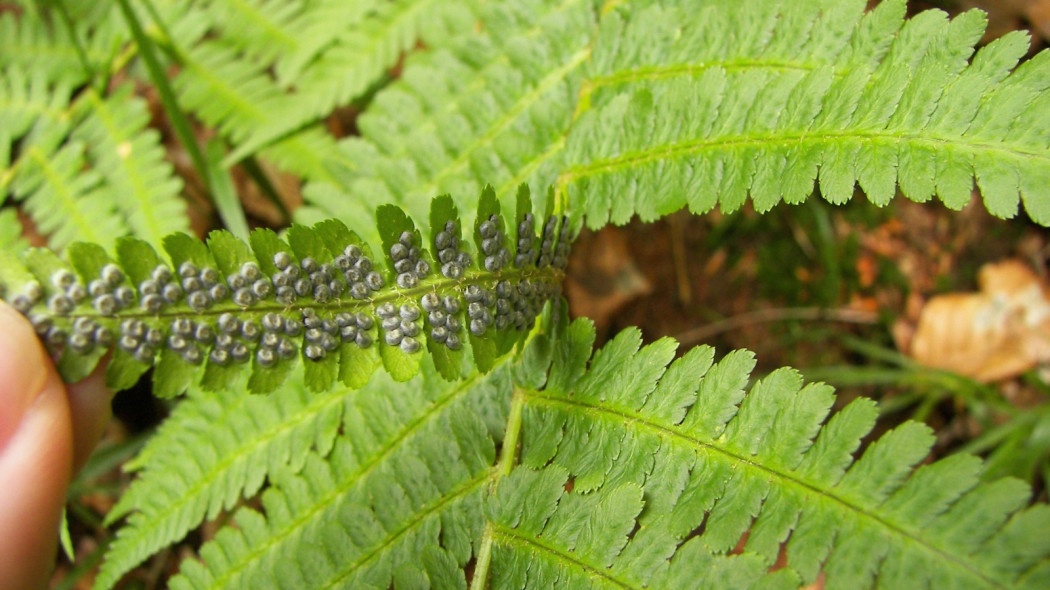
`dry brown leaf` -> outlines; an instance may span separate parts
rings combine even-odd
[[[985,265],[979,273],[980,292],[948,294],[932,298],[923,308],[910,343],[909,355],[923,365],[952,371],[986,382],[1012,378],[1050,360],[1050,289],[1027,265],[1015,260]]]

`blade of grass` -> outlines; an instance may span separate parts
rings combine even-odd
[[[207,165],[212,179],[211,189],[213,202],[219,215],[227,229],[236,236],[246,241],[249,237],[249,229],[243,208],[236,193],[231,177],[227,170],[223,168],[222,162],[226,151],[220,141],[213,138],[206,146]]]
[[[994,447],[1010,436],[1019,429],[1028,428],[1040,417],[1039,413],[1022,413],[1018,414],[1008,421],[988,430],[960,447],[954,452],[969,454],[979,454]]]
[[[219,194],[216,189],[218,184],[220,190],[233,190],[226,170],[211,166],[198,144],[188,118],[178,104],[176,97],[165,72],[154,50],[154,43],[145,33],[137,15],[131,8],[128,0],[116,0],[131,32],[150,77],[159,94],[164,109],[180,142],[186,150],[208,193],[211,197],[222,219],[233,233],[242,232],[241,237],[247,237],[247,223],[243,209],[236,197],[231,201],[228,194]],[[230,183],[228,187],[221,183]]]
[[[62,512],[59,530],[59,544],[66,557],[71,561],[75,561],[75,552],[69,530],[68,510],[64,509]]]

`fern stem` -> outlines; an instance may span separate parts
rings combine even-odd
[[[878,313],[860,310],[841,308],[802,307],[798,308],[776,308],[752,311],[729,317],[673,335],[679,342],[688,345],[704,342],[719,334],[736,330],[746,326],[763,323],[772,323],[784,321],[803,321],[836,322],[855,324],[874,324],[878,322]]]
[[[523,409],[525,404],[526,394],[521,388],[515,387],[499,458],[493,476],[493,489],[501,478],[510,474],[516,463],[521,433]],[[495,532],[493,522],[487,522],[478,552],[469,590],[483,590],[487,587],[493,543],[493,537]]]
[[[493,543],[493,525],[490,521],[486,525],[481,542],[471,580],[470,586],[470,590],[485,590],[487,587],[488,575],[491,562],[491,554]]]
[[[497,476],[502,477],[510,474],[516,463],[518,449],[520,441],[523,409],[526,397],[525,392],[519,388],[515,388],[512,400],[505,433],[497,466]]]

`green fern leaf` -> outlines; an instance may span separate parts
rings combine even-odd
[[[908,423],[880,437],[857,460],[852,456],[874,422],[875,404],[862,398],[826,420],[833,396],[826,385],[804,385],[796,372],[784,368],[746,388],[752,356],[738,351],[713,364],[710,348],[695,348],[674,362],[675,342],[666,339],[642,348],[637,330],[625,331],[591,357],[593,328],[583,320],[561,328],[548,322],[516,363],[502,362],[492,373],[452,384],[437,380],[427,358],[422,379],[400,384],[380,374],[373,386],[347,394],[342,428],[329,452],[311,451],[301,469],[271,467],[260,510],[246,507],[200,551],[201,561],[185,560],[172,589],[274,586],[304,588],[423,587],[528,588],[570,587],[665,588],[796,588],[823,574],[828,588],[868,587],[874,579],[893,587],[1038,588],[1045,582],[1050,546],[1039,532],[1050,524],[1050,512],[1044,504],[1025,509],[1029,489],[1017,479],[980,483],[981,460],[962,455],[918,467],[933,441],[925,426]],[[513,464],[520,443],[521,465]]]
[[[462,568],[472,556],[472,541],[481,535],[483,491],[493,476],[492,467],[512,387],[506,364],[489,375],[451,384],[435,377],[433,367],[424,370],[425,378],[399,384],[377,374],[378,381],[348,397],[342,432],[326,457],[311,452],[299,474],[287,469],[270,474],[271,487],[262,495],[262,512],[240,508],[235,517],[238,527],[227,527],[201,551],[204,562],[184,561],[180,576],[171,580],[172,589],[250,587],[345,588],[389,587],[392,580],[401,587],[420,587],[428,578],[434,586],[445,588],[466,587]]]
[[[505,205],[513,202],[515,188],[522,182],[547,187],[558,172],[549,159],[556,155],[571,116],[582,63],[587,59],[595,19],[591,4],[581,0],[538,0],[521,3],[489,3],[482,8],[478,32],[460,36],[443,48],[410,57],[399,80],[379,94],[358,121],[361,137],[343,140],[338,151],[330,156],[330,167],[337,169],[336,186],[329,182],[309,183],[303,193],[310,207],[296,213],[303,219],[336,218],[362,220],[352,228],[365,236],[374,231],[370,212],[381,203],[396,203],[417,219],[424,218],[430,195],[447,191],[453,195],[472,194],[490,182]],[[456,205],[469,212],[470,204],[461,200]]]
[[[127,571],[158,550],[177,541],[205,519],[213,519],[223,510],[231,510],[241,497],[250,497],[258,493],[268,473],[286,470],[297,472],[302,469],[308,450],[313,448],[323,455],[329,452],[341,423],[347,390],[337,387],[320,393],[309,392],[299,378],[294,378],[269,397],[251,396],[244,382],[219,392],[205,392],[192,388],[183,402],[179,404],[142,451],[125,469],[141,469],[134,483],[107,516],[108,523],[128,517],[108,551],[106,560],[96,581],[98,587],[110,587]],[[218,424],[224,425],[221,431],[211,429]]]
[[[567,165],[558,177],[559,192],[596,227],[608,220],[623,224],[635,213],[648,220],[686,206],[701,213],[719,204],[723,210],[735,210],[750,194],[759,210],[767,210],[781,200],[794,204],[808,197],[817,182],[822,196],[835,203],[850,199],[857,184],[877,204],[892,199],[896,185],[910,199],[924,202],[935,195],[953,210],[968,204],[975,181],[990,212],[1003,217],[1015,215],[1020,199],[1033,220],[1050,224],[1050,211],[1040,193],[1050,175],[1045,100],[1047,84],[1046,52],[1014,69],[1029,47],[1024,34],[1010,34],[971,55],[986,26],[983,12],[967,12],[950,21],[943,12],[929,11],[904,21],[904,0],[887,1],[863,15],[864,2],[860,1],[753,2],[744,7],[714,1],[697,10],[694,3],[634,3],[619,5],[602,20],[577,118],[566,141]]]
[[[1029,491],[1019,479],[980,484],[981,460],[963,454],[915,468],[925,458],[934,439],[926,427],[909,422],[882,436],[855,461],[851,456],[875,420],[874,404],[859,399],[823,424],[834,398],[829,386],[803,384],[800,375],[787,369],[773,372],[742,394],[752,361],[737,353],[712,366],[710,349],[697,348],[664,369],[674,352],[674,343],[665,339],[643,348],[638,331],[628,329],[595,354],[586,373],[562,389],[561,365],[554,362],[546,389],[524,392],[522,467],[501,483],[489,509],[493,587],[543,587],[531,574],[542,571],[563,581],[598,578],[618,587],[669,587],[672,579],[702,580],[716,587],[708,567],[722,568],[738,580],[728,586],[811,583],[823,572],[828,588],[867,588],[874,578],[887,587],[951,587],[970,588],[1041,587],[1050,549],[1033,531],[1050,525],[1050,510],[1042,505],[1024,510]],[[519,586],[501,581],[514,576],[504,570],[528,571],[528,582]],[[580,343],[556,339],[554,355],[565,355]],[[788,567],[767,574],[782,552]],[[597,510],[605,517],[589,518]]]
[[[57,8],[46,3],[25,2],[20,11],[4,11],[0,16],[0,70],[15,68],[32,72],[53,83],[61,83],[76,86],[89,81],[92,71],[109,74],[115,51],[128,37],[115,10],[107,3],[68,1],[62,4],[77,26],[75,31],[77,43],[73,42],[68,28],[61,25],[61,20],[55,12]],[[83,54],[77,52],[78,43]]]
[[[112,11],[82,6],[66,7],[83,22],[77,32],[87,63],[77,54],[65,28],[47,25],[41,15],[17,17],[9,11],[0,16],[0,28],[13,36],[0,46],[0,124],[0,190],[20,201],[41,232],[48,235],[50,245],[57,250],[79,239],[109,244],[115,236],[133,234],[158,245],[164,235],[189,228],[184,203],[178,196],[181,186],[166,160],[157,133],[145,130],[150,120],[145,102],[133,95],[131,85],[120,85],[104,96],[84,83],[109,75],[114,53],[125,35],[113,19]],[[62,57],[64,52],[72,52],[72,57]]]
[[[82,142],[70,142],[56,152],[47,152],[33,145],[22,152],[17,169],[12,176],[10,189],[16,201],[24,201],[24,207],[41,232],[49,235],[51,244],[56,248],[64,247],[74,240],[87,240],[104,243],[111,240],[113,236],[127,234],[127,228],[115,212],[113,203],[106,192],[99,190],[103,179],[88,169],[85,155],[86,147]]]
[[[0,250],[11,252],[19,252],[28,247],[28,243],[22,238],[22,226],[14,209],[5,209],[0,212]]]
[[[147,129],[150,116],[144,101],[131,98],[131,85],[124,85],[105,99],[89,91],[79,102],[89,114],[70,136],[91,146],[89,154],[95,169],[105,180],[105,191],[112,195],[118,209],[128,225],[131,234],[158,245],[167,234],[189,229],[185,203],[179,196],[182,185],[167,162],[157,132]]]
[[[357,2],[278,2],[262,0],[255,2],[210,1],[203,11],[171,8],[166,16],[181,33],[168,41],[179,45],[178,60],[183,67],[175,82],[181,103],[210,125],[220,130],[235,148],[226,161],[229,165],[257,152],[305,178],[326,179],[330,173],[317,162],[335,149],[332,140],[318,144],[313,124],[339,106],[368,92],[423,33],[424,24],[433,32],[425,38],[429,45],[441,46],[441,31],[470,29],[470,14],[458,17],[457,26],[433,27],[466,8],[432,0],[407,0],[395,3]],[[202,42],[202,32],[210,33]]]
[[[296,31],[302,31],[302,21],[310,3],[299,0],[260,0],[253,2],[232,2],[221,0],[208,2],[203,7],[209,19],[218,29],[218,35],[230,46],[244,52],[252,61],[271,62],[278,56],[295,50],[298,45]],[[353,25],[350,21],[344,25]]]
[[[404,0],[400,2],[369,4],[364,3],[326,2],[309,11],[304,20],[300,46],[295,51],[284,55],[276,65],[277,84],[282,88],[294,88],[294,94],[283,93],[263,105],[268,113],[267,122],[250,130],[250,134],[227,159],[234,162],[261,149],[266,157],[274,158],[274,152],[284,152],[290,148],[285,144],[293,133],[323,118],[337,106],[348,104],[382,81],[383,75],[419,38],[431,48],[441,47],[470,27],[472,16],[468,3],[451,4],[432,0]],[[323,176],[308,176],[317,180]],[[445,20],[455,24],[444,25]]]
[[[307,387],[315,391],[330,389],[337,380],[349,386],[362,386],[380,363],[399,381],[418,373],[420,351],[429,348],[445,378],[459,377],[466,350],[472,350],[474,363],[485,372],[523,337],[546,301],[559,292],[571,237],[570,227],[553,215],[537,227],[526,188],[522,187],[521,214],[508,227],[490,188],[483,193],[477,210],[486,213],[466,236],[450,196],[435,198],[431,220],[438,228],[426,240],[406,215],[393,205],[379,209],[383,257],[372,257],[370,248],[336,219],[312,227],[292,226],[285,242],[266,229],[253,232],[250,246],[226,232],[214,232],[206,244],[182,233],[165,238],[166,261],[144,240],[118,240],[116,262],[100,246],[76,242],[70,248],[68,266],[47,250],[30,250],[20,259],[4,254],[0,278],[7,301],[31,320],[67,380],[75,381],[87,375],[107,350],[115,352],[107,371],[108,384],[117,389],[129,387],[152,365],[154,394],[170,398],[197,382],[216,390],[232,387],[241,374],[249,371],[248,388],[257,392],[274,391],[301,357]]]

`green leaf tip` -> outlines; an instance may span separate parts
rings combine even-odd
[[[561,216],[546,219],[538,236],[532,212],[523,212],[517,222],[516,244],[505,232],[506,223],[496,209],[475,227],[479,254],[462,236],[456,208],[446,196],[432,201],[432,235],[428,241],[401,209],[383,205],[377,214],[383,252],[378,256],[340,221],[330,218],[311,227],[291,226],[284,241],[270,230],[254,230],[247,243],[225,231],[211,233],[206,243],[186,234],[173,234],[164,239],[165,258],[144,241],[129,237],[118,241],[116,261],[94,244],[75,244],[68,249],[69,264],[47,250],[36,249],[0,260],[0,282],[5,300],[29,319],[68,381],[88,375],[108,350],[114,353],[107,375],[111,387],[127,388],[152,365],[155,394],[170,398],[195,383],[214,390],[230,386],[247,372],[249,390],[268,393],[284,382],[295,363],[303,364],[307,386],[314,391],[328,389],[337,381],[353,386],[362,386],[380,363],[396,380],[407,380],[419,372],[419,353],[429,349],[441,374],[450,379],[459,376],[465,351],[472,351],[475,364],[485,372],[531,329],[544,304],[559,295],[571,236]]]

